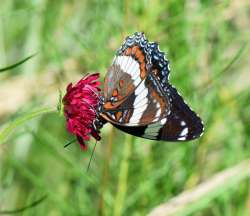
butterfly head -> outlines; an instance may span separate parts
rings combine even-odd
[[[100,94],[100,82],[98,81],[99,77],[99,73],[95,73],[97,74],[88,75],[80,80],[74,85],[71,83],[68,85],[66,93],[63,99],[64,109],[64,114],[66,118],[67,129],[71,134],[75,135],[80,145],[84,149],[86,149],[85,141],[89,140],[91,134],[96,140],[100,140],[99,131],[99,126],[97,122],[100,104],[102,102]]]

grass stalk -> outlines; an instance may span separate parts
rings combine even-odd
[[[19,126],[32,119],[47,113],[53,112],[56,110],[53,108],[41,108],[41,109],[25,114],[20,116],[14,120],[10,122],[0,130],[0,144],[4,143],[13,130]]]
[[[43,202],[47,197],[47,195],[45,195],[43,196],[37,200],[35,200],[35,201],[31,203],[26,206],[21,207],[13,210],[0,210],[0,215],[6,214],[4,215],[11,214],[16,214],[21,213],[25,211],[35,207]]]
[[[13,69],[16,67],[17,67],[22,64],[24,63],[36,55],[37,54],[32,54],[34,55],[31,55],[13,64],[5,67],[4,68],[0,68],[0,73],[6,71]]]
[[[106,190],[109,177],[109,170],[110,162],[112,155],[113,144],[114,132],[114,128],[112,127],[110,131],[109,136],[106,153],[105,155],[105,159],[104,164],[102,176],[100,193],[100,197],[98,205],[98,215],[105,215],[104,197],[105,192]]]
[[[115,216],[119,216],[122,214],[122,210],[124,202],[126,196],[127,188],[127,184],[129,165],[129,161],[131,153],[132,145],[132,136],[128,135],[126,135],[126,139],[124,145],[122,161],[121,160],[120,169],[118,183],[117,188],[117,192],[114,205],[114,214]]]

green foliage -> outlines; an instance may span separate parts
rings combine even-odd
[[[0,69],[0,72],[2,72],[10,70],[15,68],[19,66],[24,63],[30,59],[35,56],[35,54],[30,56],[29,56],[25,58],[22,60],[21,60],[18,62],[14,64]]]
[[[4,68],[10,62],[20,62],[14,70],[19,73],[0,73],[0,86],[9,86],[9,92],[18,87],[12,84],[12,78],[23,80],[37,77],[36,86],[40,89],[40,93],[33,94],[33,89],[27,88],[26,94],[31,96],[22,104],[16,104],[16,114],[0,110],[0,210],[13,210],[28,206],[47,193],[47,200],[25,211],[24,215],[145,215],[154,207],[210,178],[216,173],[234,165],[250,157],[250,112],[249,43],[250,33],[247,1],[190,1],[186,0],[170,1],[151,0],[147,1],[116,1],[112,0],[92,1],[61,0],[57,1],[42,0],[34,1],[2,0],[0,11],[0,68]],[[74,138],[66,132],[64,116],[45,108],[33,113],[40,107],[54,106],[56,111],[57,96],[53,97],[53,106],[51,100],[51,93],[57,95],[58,89],[66,89],[66,82],[74,82],[88,72],[99,71],[103,79],[115,53],[125,37],[136,31],[144,31],[149,40],[159,42],[161,50],[165,51],[171,67],[170,82],[174,84],[195,111],[200,114],[205,124],[205,132],[202,138],[193,142],[181,143],[156,142],[142,139],[129,137],[107,125],[102,129],[102,140],[97,145],[90,169],[86,172],[94,141],[90,140],[88,152],[82,152],[77,144],[73,144],[64,149],[63,146]],[[206,215],[249,215],[249,180],[243,180],[237,185],[204,197],[205,203],[190,206],[189,211],[193,216]],[[26,62],[20,61],[23,57],[38,52],[37,56]],[[62,111],[60,96],[58,109]],[[45,86],[41,79],[44,75],[46,82]],[[5,96],[6,106],[10,98]],[[24,109],[27,114],[22,115]]]
[[[54,109],[50,108],[42,108],[42,109],[35,111],[27,113],[28,114],[21,115],[17,118],[8,123],[0,132],[0,144],[2,144],[6,140],[13,130],[17,128],[17,127],[34,118],[40,116],[49,112],[55,111]]]

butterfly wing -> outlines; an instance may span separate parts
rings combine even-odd
[[[125,132],[136,136],[145,138],[153,140],[178,141],[184,141],[196,139],[202,135],[204,129],[203,124],[199,116],[193,111],[189,107],[184,101],[182,97],[180,96],[175,88],[169,85],[169,89],[171,96],[171,104],[170,113],[164,118],[154,123],[146,125],[140,125],[131,127],[127,126],[117,125],[116,123],[115,127]]]
[[[136,87],[145,79],[148,73],[148,68],[150,67],[150,63],[147,58],[146,53],[148,53],[148,42],[145,38],[144,34],[138,33],[132,36],[127,37],[121,48],[117,52],[112,64],[107,73],[105,77],[104,86],[104,109],[107,111],[115,109],[129,97],[134,92]]]
[[[157,81],[155,79],[153,74],[149,74],[145,80],[144,80],[137,86],[132,94],[128,96],[124,102],[123,102],[113,110],[106,110],[103,114],[104,118],[108,121],[116,125],[127,126],[139,126],[151,124],[158,121],[167,116],[170,108],[170,105],[161,87],[162,86],[157,85]]]
[[[116,127],[124,131],[133,135],[151,139],[172,141],[191,140],[200,136],[203,131],[203,125],[201,120],[189,107],[178,93],[175,88],[168,83],[169,69],[169,64],[165,57],[164,53],[160,51],[157,43],[151,43],[147,41],[142,33],[136,33],[128,38],[118,52],[118,57],[123,55],[128,51],[123,51],[130,49],[135,45],[143,50],[144,58],[141,64],[146,66],[144,73],[137,69],[137,75],[132,76],[126,80],[124,87],[130,89],[122,93],[122,88],[117,87],[120,79],[114,78],[115,73],[117,77],[126,77],[119,71],[112,70],[107,74],[111,78],[107,78],[106,89],[104,89],[105,102],[102,117],[113,124]],[[125,66],[127,74],[132,74],[128,71],[132,69]],[[145,41],[138,45],[135,38],[139,41]],[[122,63],[118,61],[120,68],[123,68]],[[140,81],[134,82],[138,77],[140,77]],[[108,88],[109,82],[111,87]]]
[[[106,120],[115,124],[120,124],[125,126],[146,125],[158,121],[167,112],[169,104],[159,87],[153,83],[152,74],[150,74],[153,64],[151,63],[150,44],[143,33],[135,33],[135,34],[127,38],[124,43],[118,51],[116,56],[105,78],[104,89],[104,103],[103,110],[104,108],[103,116]],[[162,63],[166,65],[167,61]]]

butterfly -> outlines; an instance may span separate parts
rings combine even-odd
[[[198,138],[203,134],[204,127],[201,118],[193,111],[189,107],[177,91],[169,82],[169,72],[170,74],[169,62],[165,57],[164,52],[160,51],[157,43],[148,41],[143,33],[137,32],[132,35],[127,37],[122,45],[118,50],[110,67],[109,68],[104,81],[104,90],[97,108],[97,116],[93,123],[95,135],[99,133],[100,128],[107,122],[111,124],[122,131],[135,136],[153,140],[176,141],[186,141]]]

